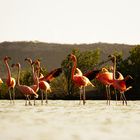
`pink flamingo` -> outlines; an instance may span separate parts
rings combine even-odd
[[[113,87],[119,91],[120,93],[120,97],[123,101],[123,105],[124,105],[124,101],[127,106],[127,101],[124,93],[133,87],[128,85],[130,84],[127,83],[132,83],[133,82],[133,78],[129,75],[127,75],[124,79],[123,76],[120,74],[122,73],[119,73],[120,77],[119,79],[115,79],[115,76],[113,76],[113,84],[112,82]],[[115,60],[115,56],[113,55],[108,56],[114,61]],[[115,69],[113,72],[113,75],[115,75]]]
[[[86,100],[85,93],[85,88],[84,88],[82,87],[86,87],[86,86],[90,85],[94,87],[95,87],[89,80],[88,78],[82,75],[77,75],[79,74],[75,75],[75,74],[77,63],[77,59],[75,55],[71,54],[70,57],[70,58],[73,62],[72,73],[72,80],[76,86],[78,86],[80,90],[80,102],[81,100],[81,95],[82,93],[81,92],[82,88],[83,88],[83,100],[83,102],[84,106],[86,102],[84,101]]]
[[[16,66],[18,69],[17,82],[17,87],[20,91],[22,93],[26,96],[26,100],[25,105],[27,105],[27,100],[29,100],[29,104],[31,105],[29,96],[34,95],[36,99],[37,97],[38,99],[38,94],[30,87],[26,85],[21,85],[20,82],[20,71],[21,67],[20,63],[16,63],[18,64],[13,64],[12,67]],[[34,106],[35,104],[35,99],[34,101]]]
[[[0,77],[0,86],[3,82],[1,78]]]
[[[7,80],[6,80],[6,83],[8,87],[9,96],[10,96],[10,103],[11,103],[11,101],[13,100],[13,104],[15,99],[15,91],[14,89],[16,84],[16,80],[13,77],[11,77],[11,71],[10,71],[9,65],[8,65],[8,60],[11,60],[11,58],[7,56],[4,57],[4,63],[5,63],[7,70],[8,73],[7,73],[8,75],[7,75]],[[11,94],[13,94],[13,97],[12,96]],[[12,93],[11,93],[12,90]],[[13,98],[13,99],[12,99]]]
[[[106,68],[102,68],[102,71],[101,72],[97,74],[96,79],[102,83],[104,86],[105,84],[107,96],[107,105],[110,105],[110,101],[111,97],[110,92],[110,86],[112,85],[113,81],[112,82],[113,78],[113,73],[108,71]]]
[[[51,92],[51,88],[49,83],[56,77],[60,75],[62,73],[62,69],[60,68],[58,68],[51,71],[51,72],[44,76],[42,75],[39,79],[39,89],[40,87],[42,97],[41,104],[43,104],[43,100],[44,98],[43,95],[45,91],[45,95],[46,103],[48,103],[47,94],[47,92]],[[38,71],[38,75],[40,75],[40,71],[41,67],[40,64],[40,60],[39,59],[35,61],[36,67],[36,68]]]
[[[39,81],[43,81],[41,80],[48,82],[49,83],[54,79],[59,76],[62,72],[62,68],[57,68],[53,70],[46,75],[45,76],[41,73],[40,72],[41,67],[40,62],[40,61],[38,58],[35,62],[36,66],[36,68],[38,71]]]
[[[84,75],[85,76],[90,80],[93,80],[95,78],[100,81],[100,82],[106,86],[107,98],[107,104],[110,104],[110,97],[111,99],[110,94],[110,85],[112,84],[113,74],[114,73],[109,72],[106,68],[102,68],[102,70],[93,70],[86,73]],[[74,75],[83,75],[83,73],[81,71],[79,68],[76,68],[76,74]]]
[[[0,79],[0,86],[1,86],[3,82],[1,78]]]
[[[2,79],[0,77],[0,89],[1,91],[1,86],[3,83]]]
[[[2,79],[0,77],[0,89],[1,91],[1,87],[3,83]]]
[[[49,83],[42,79],[43,80],[39,79],[39,88],[41,91],[41,104],[43,105],[44,96],[43,98],[44,92],[45,94],[46,103],[48,103],[47,94],[49,92],[51,92],[51,88],[49,84]],[[39,77],[40,71],[40,67],[41,69],[40,65],[40,61],[38,60],[37,59],[34,63],[36,64],[36,69]],[[43,75],[43,77],[44,77],[44,76]]]
[[[37,74],[35,74],[34,68],[34,64],[33,66],[34,62],[30,59],[32,58],[26,58],[25,61],[26,61],[31,65],[33,78],[34,84],[34,85],[29,86],[36,92],[38,92],[39,88],[39,84],[38,86],[39,83],[39,80],[37,76]]]

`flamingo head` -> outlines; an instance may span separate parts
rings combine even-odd
[[[134,80],[131,75],[127,75],[124,79],[125,82],[127,87],[132,86],[132,85],[134,82]]]
[[[74,61],[76,60],[76,56],[74,54],[70,54],[70,59]]]
[[[16,63],[18,64],[12,64],[11,67],[16,67],[20,68],[21,67],[20,63]]]
[[[31,58],[25,58],[25,61],[30,62],[28,63],[32,64],[32,62]]]
[[[114,63],[116,59],[116,56],[112,54],[107,57]]]
[[[33,61],[31,65],[37,65],[35,66],[40,68],[40,61],[42,60],[38,59],[34,61],[34,63]]]
[[[83,74],[79,68],[76,68],[76,75],[81,75],[82,77]]]
[[[108,69],[104,67],[100,70],[103,72],[108,72]]]
[[[38,94],[37,95],[36,93],[35,98],[38,98]]]
[[[30,64],[32,65],[36,65],[37,68],[40,68],[40,61],[36,60],[37,61],[34,61]]]
[[[5,61],[11,60],[11,57],[5,56],[4,58],[4,62]]]

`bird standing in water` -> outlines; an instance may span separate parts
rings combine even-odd
[[[120,76],[119,77],[121,78],[116,79],[115,76],[115,69],[113,72],[113,79],[112,86],[117,90],[120,92],[120,98],[123,102],[122,101],[123,105],[124,105],[124,101],[127,106],[127,101],[124,93],[133,87],[130,85],[132,84],[134,80],[133,79],[130,75],[127,75],[124,79],[121,73],[119,72],[118,72]],[[116,57],[113,55],[108,56],[111,58],[114,64],[114,68],[116,64]]]
[[[6,83],[8,87],[8,90],[10,98],[10,103],[12,103],[12,100],[14,104],[15,96],[15,88],[14,90],[16,83],[16,82],[15,78],[11,77],[11,71],[9,66],[8,61],[12,59],[11,58],[7,56],[4,57],[4,62],[6,66],[7,70],[7,76]],[[13,97],[12,95],[13,93]]]
[[[60,75],[62,73],[62,69],[60,68],[58,68],[51,71],[51,72],[44,76],[42,75],[39,79],[39,88],[41,91],[41,104],[43,105],[44,96],[43,98],[44,92],[45,94],[46,103],[48,103],[47,93],[50,92],[51,92],[51,88],[49,83],[56,77]],[[40,68],[41,70],[40,62],[41,61],[37,60],[33,63],[37,66],[36,67],[38,75],[39,77],[40,73]]]
[[[93,86],[94,87],[95,87],[90,81],[88,78],[82,75],[75,74],[77,63],[77,59],[75,55],[72,54],[71,53],[70,58],[73,62],[72,73],[71,71],[72,76],[72,80],[77,87],[79,87],[80,91],[80,100],[81,102],[82,88],[83,90],[83,104],[85,105],[86,102],[84,101],[86,100],[85,93],[85,88],[83,88],[89,85]]]
[[[30,100],[30,96],[33,95],[36,97],[34,98],[38,98],[38,94],[30,87],[26,85],[21,85],[20,82],[20,71],[21,67],[20,63],[16,63],[18,64],[12,64],[12,67],[15,67],[15,65],[18,69],[17,82],[17,86],[16,84],[17,87],[20,91],[22,93],[25,95],[26,99],[25,105],[27,105],[27,99],[29,101],[29,105],[31,105]],[[35,99],[34,101],[34,106],[35,104]]]

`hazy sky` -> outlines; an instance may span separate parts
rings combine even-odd
[[[140,0],[0,0],[0,42],[5,41],[26,41],[35,40],[47,42],[64,43],[93,43],[98,42],[119,43],[136,44],[140,44]]]

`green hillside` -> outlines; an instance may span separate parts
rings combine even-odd
[[[107,58],[107,56],[115,51],[119,52],[123,52],[123,55],[125,59],[129,54],[129,50],[133,47],[135,47],[133,45],[119,44],[98,43],[90,44],[57,44],[53,43],[37,42],[3,42],[1,43],[0,44],[0,61],[1,59],[0,66],[0,70],[2,74],[1,78],[2,77],[5,77],[5,72],[4,74],[5,68],[5,67],[3,64],[3,59],[5,55],[10,56],[12,59],[11,63],[20,62],[22,66],[22,68],[26,68],[27,66],[27,65],[24,61],[25,58],[28,57],[33,58],[31,59],[40,58],[42,61],[42,66],[47,67],[48,70],[52,70],[53,68],[60,67],[61,65],[62,60],[75,48],[77,48],[81,50],[81,51],[99,49],[101,53],[101,61]]]

